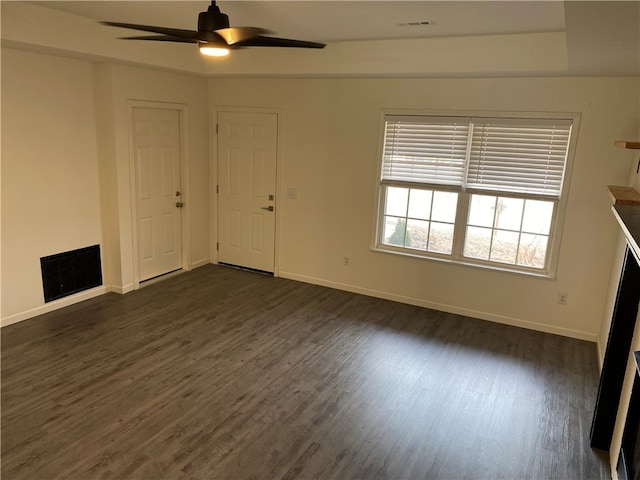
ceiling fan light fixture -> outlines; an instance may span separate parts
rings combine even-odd
[[[199,46],[200,53],[207,56],[220,57],[227,56],[229,53],[229,49],[224,47],[216,46],[212,46],[202,42]]]

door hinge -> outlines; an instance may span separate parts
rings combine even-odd
[[[219,126],[220,125],[216,124],[216,134],[218,134],[219,130]]]
[[[216,193],[219,194],[219,185],[216,185]]]
[[[219,251],[219,242],[217,242],[216,245],[216,250]]]

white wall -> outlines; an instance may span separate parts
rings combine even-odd
[[[95,115],[91,64],[86,62],[3,49],[2,58],[2,309],[3,322],[44,305],[39,257],[102,243]]]
[[[611,214],[605,185],[627,183],[631,160],[623,150],[612,147],[614,139],[633,137],[638,129],[638,79],[620,78],[413,79],[234,79],[210,79],[210,105],[283,108],[283,139],[278,210],[279,232],[279,268],[282,276],[398,300],[595,341],[600,327],[617,237],[617,228]],[[485,110],[581,112],[582,117],[556,280],[551,280],[371,252],[370,247],[373,235],[381,112],[382,108],[446,110]],[[286,200],[286,188],[297,187],[298,200]],[[558,291],[569,292],[567,306],[557,304]],[[343,266],[343,256],[350,256],[351,266]]]
[[[93,63],[50,55],[2,48],[2,299],[1,324],[6,325],[85,298],[111,290],[122,293],[133,289],[134,281],[129,134],[130,100],[171,103],[185,109],[187,176],[183,183],[186,192],[184,218],[188,225],[187,268],[210,262],[209,131],[208,82],[202,77],[125,66]],[[44,256],[90,245],[101,243],[104,287],[44,305],[39,258]]]

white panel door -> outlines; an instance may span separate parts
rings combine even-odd
[[[278,120],[277,114],[257,113],[218,112],[218,249],[218,262],[270,272],[274,272],[275,240],[275,203],[277,136]]]
[[[182,268],[182,246],[180,166],[180,122],[179,111],[147,108],[133,108],[133,131],[135,179],[138,268],[139,281],[147,280]]]

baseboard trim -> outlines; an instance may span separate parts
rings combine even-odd
[[[597,335],[586,332],[552,326],[535,322],[439,303],[431,302],[413,297],[395,294],[356,286],[339,282],[335,282],[288,272],[280,271],[278,276],[288,279],[374,297],[470,317],[502,324],[589,341],[597,344]],[[134,284],[130,284],[123,286],[112,285],[98,287],[22,312],[5,317],[0,319],[0,328],[92,298],[111,292],[125,294],[134,290]],[[208,259],[191,264],[193,269],[211,263]],[[600,358],[600,349],[598,348],[598,355]]]
[[[190,269],[195,269],[212,263],[211,260],[212,259],[207,258],[194,262],[193,261],[190,265]]]
[[[604,350],[606,346],[607,345],[601,345],[600,339],[599,335],[596,340],[596,348],[597,352],[598,364],[599,372],[601,372],[604,361]]]
[[[554,326],[491,313],[423,300],[418,298],[390,293],[343,283],[330,281],[314,277],[310,277],[289,272],[279,271],[280,277],[303,282],[351,292],[417,306],[494,322],[511,326],[517,327],[593,342],[597,342],[597,335],[591,333]]]
[[[115,285],[111,285],[110,290],[112,292],[120,294],[125,294],[130,292],[134,290],[135,288],[134,284],[133,283],[123,286]]]
[[[103,295],[111,291],[111,288],[107,286],[99,286],[61,299],[53,301],[43,305],[15,314],[0,319],[0,327],[4,327],[10,325],[32,318],[39,315],[51,312],[55,310],[81,302],[92,298]]]

